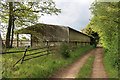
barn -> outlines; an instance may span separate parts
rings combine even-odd
[[[31,34],[31,46],[38,46],[42,44],[43,46],[47,41],[47,45],[49,42],[49,45],[57,45],[62,43],[60,42],[64,42],[72,44],[80,45],[84,46],[82,45],[90,45],[91,37],[79,31],[73,29],[67,26],[54,25],[48,24],[38,23],[40,24],[33,25],[26,28],[22,28],[22,29],[16,31],[17,34]],[[43,45],[42,43],[43,41]]]

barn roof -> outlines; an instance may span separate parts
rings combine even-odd
[[[44,34],[43,30],[39,31],[40,29],[39,30],[40,26],[48,26],[46,25],[51,26],[64,28],[68,28],[79,33],[89,37],[90,37],[92,36],[88,36],[88,35],[74,29],[68,26],[54,25],[50,24],[38,23],[38,24],[30,26],[26,27],[28,28],[23,28],[15,31],[15,33],[24,34],[30,34],[34,33],[43,32]]]
[[[36,31],[40,29],[40,27],[45,26],[49,25],[48,26],[60,27],[64,27],[66,26],[55,25],[49,24],[40,23],[30,26],[28,26],[28,27],[16,30],[15,33],[24,34],[31,34],[31,30],[32,32],[35,31]]]

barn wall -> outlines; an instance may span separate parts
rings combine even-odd
[[[84,42],[90,42],[90,37],[87,36],[75,30],[68,27],[55,25],[45,24],[37,24],[35,25],[34,25],[30,27],[24,28],[26,29],[23,29],[27,31],[22,31],[23,33],[26,32],[30,34],[32,34],[32,46],[42,46],[46,44],[47,43],[42,43],[42,41],[46,41],[51,42],[48,44],[53,45],[53,44],[57,45],[55,44],[60,44],[65,41],[65,42],[69,42],[72,46],[74,43],[74,45],[78,44],[76,45],[86,45],[86,44],[88,45],[89,43],[81,43]],[[76,41],[79,41],[79,43],[74,42]],[[34,30],[34,35],[33,33]]]
[[[44,40],[49,42],[49,45],[59,45],[64,41],[69,42],[71,46],[72,45],[76,45],[76,42],[75,44],[74,42],[72,43],[68,41],[73,41],[86,42],[90,42],[90,37],[87,36],[82,34],[83,33],[79,33],[79,32],[68,27],[53,25],[45,25],[41,27],[44,31],[44,35],[41,36],[45,39],[41,39],[44,41]],[[34,41],[34,40],[38,40],[34,38],[33,43],[33,46],[44,45],[46,44],[42,43],[39,43],[39,41]],[[78,44],[77,45],[86,46],[84,45],[88,45],[91,43],[77,43]]]
[[[90,42],[90,37],[84,35],[74,30],[70,29],[69,30],[69,41],[75,41],[86,42]]]
[[[42,41],[49,41],[49,44],[52,45],[53,45],[54,42],[55,46],[57,43],[59,46],[60,43],[65,41],[66,42],[70,41],[69,40],[69,28],[67,27],[55,25],[42,24],[44,25],[39,25],[41,26],[37,25],[36,26],[40,28],[36,30],[36,31],[41,34],[40,36],[36,35],[33,34],[32,38],[33,38],[32,42],[33,46],[42,46],[46,44],[39,42]]]

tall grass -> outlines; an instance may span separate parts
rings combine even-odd
[[[70,52],[70,58],[64,59],[66,58],[64,58],[58,53],[53,53],[46,56],[43,56],[38,58],[34,58],[34,59],[23,62],[23,64],[20,64],[20,63],[15,66],[14,68],[12,67],[15,62],[19,59],[20,59],[23,54],[24,53],[21,53],[7,54],[3,55],[2,61],[3,59],[3,64],[2,64],[4,72],[2,76],[5,78],[44,78],[48,77],[47,78],[52,76],[52,75],[55,71],[60,69],[64,67],[66,67],[71,63],[78,58],[87,51],[92,49],[94,47],[92,46],[86,46],[84,47],[79,47],[76,51],[72,52]],[[37,51],[32,51],[28,53],[26,54],[30,54],[35,52]],[[13,51],[16,49],[12,49],[9,51]],[[44,54],[43,52],[42,54]]]

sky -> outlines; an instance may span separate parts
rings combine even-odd
[[[58,15],[48,15],[42,16],[39,20],[40,23],[50,24],[57,25],[68,26],[74,29],[79,31],[88,25],[90,21],[89,20],[91,17],[91,11],[89,10],[91,3],[95,0],[52,0],[56,3],[56,7],[60,9],[61,9],[61,13]],[[2,36],[3,38],[3,35]]]
[[[51,15],[53,16],[49,15],[46,15],[40,18],[39,21],[41,23],[51,24],[55,25],[59,25],[68,26],[76,30],[80,31],[80,29],[82,29],[88,25],[90,21],[89,19],[91,18],[91,13],[89,9],[91,4],[94,0],[52,0],[56,3],[56,7],[60,9],[61,9],[61,13],[58,15]]]

